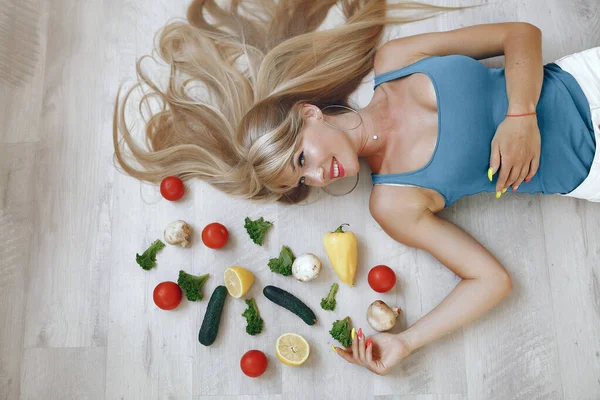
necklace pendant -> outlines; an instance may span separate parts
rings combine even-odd
[[[373,140],[377,140],[378,138],[377,134],[376,136],[375,134],[373,137]]]

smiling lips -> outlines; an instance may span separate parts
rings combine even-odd
[[[340,163],[334,158],[332,158],[332,161],[330,169],[330,179],[339,178],[345,177],[344,176],[344,169],[341,163]]]

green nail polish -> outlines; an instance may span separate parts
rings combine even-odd
[[[499,191],[497,192],[496,193],[496,198],[499,199],[500,198],[502,193]]]
[[[489,168],[488,171],[488,178],[490,182],[493,180],[492,175],[493,177],[493,172],[492,168]]]

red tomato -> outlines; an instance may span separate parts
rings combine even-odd
[[[171,310],[176,308],[180,304],[182,296],[182,292],[179,286],[175,283],[170,281],[166,281],[159,284],[155,287],[153,294],[153,298],[156,305],[160,308],[164,310]]]
[[[382,293],[387,292],[393,288],[396,282],[396,274],[392,269],[385,265],[379,265],[374,267],[369,271],[368,278],[368,282],[372,289],[377,292]]]
[[[175,201],[179,199],[183,196],[184,192],[184,185],[182,181],[177,177],[173,176],[169,176],[164,179],[161,183],[160,188],[161,195],[166,199],[170,201]]]
[[[261,375],[266,371],[268,362],[266,357],[264,353],[258,350],[250,350],[243,355],[240,362],[240,366],[244,374],[250,377],[257,377]]]
[[[214,222],[208,225],[203,229],[202,234],[202,240],[205,245],[210,248],[214,249],[218,249],[222,247],[227,243],[229,236],[228,232],[225,226],[219,223]]]

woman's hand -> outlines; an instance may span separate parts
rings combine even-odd
[[[335,352],[348,362],[360,365],[379,375],[385,375],[389,373],[391,369],[410,354],[411,350],[408,342],[399,334],[380,333],[367,339],[363,334],[360,328],[353,340],[352,345],[346,349],[334,347]]]
[[[514,193],[525,179],[527,183],[538,171],[541,147],[540,132],[535,115],[518,117],[508,117],[499,125],[492,142],[490,162],[490,170],[488,174],[489,180],[500,169],[500,173],[496,185],[496,196],[499,197],[511,185]]]

